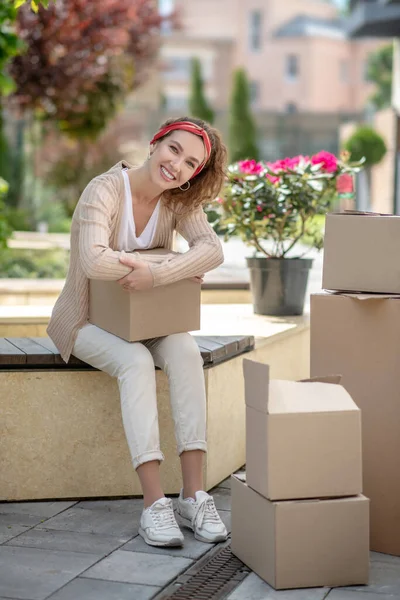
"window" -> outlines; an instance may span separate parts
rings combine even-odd
[[[190,59],[186,57],[167,57],[167,67],[164,73],[165,78],[170,79],[178,79],[185,80],[189,78],[190,74]]]
[[[254,105],[258,103],[260,98],[260,83],[257,81],[250,81],[249,85],[250,97],[250,101],[252,105]]]
[[[261,50],[262,40],[262,14],[260,10],[255,10],[250,12],[249,17],[249,46],[251,50],[256,51]]]
[[[299,74],[299,60],[297,55],[293,54],[289,54],[286,58],[286,64],[285,68],[286,78],[290,81],[297,81]]]
[[[298,109],[296,104],[292,102],[291,102],[286,105],[286,113],[288,114],[292,114],[297,113]]]
[[[340,79],[342,83],[348,83],[349,79],[349,68],[348,61],[346,60],[341,60],[340,63]]]
[[[183,110],[187,110],[187,98],[184,96],[168,96],[168,94],[165,98],[165,109],[168,110],[174,111]]]

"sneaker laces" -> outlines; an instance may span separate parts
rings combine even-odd
[[[157,528],[162,529],[168,529],[172,527],[177,527],[177,525],[172,507],[170,499],[168,503],[157,503],[152,506],[150,510],[152,516]]]
[[[204,523],[220,523],[221,521],[220,517],[217,511],[215,505],[214,500],[211,496],[208,498],[206,498],[199,503],[196,509],[193,519],[193,525],[197,528],[201,528]]]

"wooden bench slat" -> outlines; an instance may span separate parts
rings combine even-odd
[[[46,337],[39,337],[37,338],[31,338],[37,343],[41,345],[49,351],[53,353],[54,359],[54,363],[58,366],[68,367],[69,365],[73,365],[83,367],[90,369],[94,368],[72,355],[71,356],[67,366],[65,362],[61,357],[58,350],[50,338]]]
[[[227,353],[224,345],[216,341],[216,337],[212,340],[207,336],[196,336],[196,341],[201,349],[203,349],[211,354],[210,358],[213,363],[218,360],[220,360],[225,357]]]
[[[26,364],[54,364],[54,354],[41,345],[37,343],[31,338],[4,338],[9,342],[18,348],[18,349],[26,354]]]
[[[0,338],[0,365],[17,365],[26,364],[27,355],[10,342],[4,338]]]
[[[57,349],[49,337],[35,337],[33,338],[0,338],[0,368],[4,370],[8,367],[23,368],[29,369],[31,367],[56,368],[97,370],[72,355],[67,365],[62,359]],[[254,336],[194,336],[202,356],[205,368],[209,367],[239,355],[254,348]]]
[[[231,348],[234,352],[250,350],[254,348],[254,337],[250,336],[207,336],[207,339],[220,343],[225,345],[228,355]]]
[[[54,360],[54,365],[63,365],[65,364],[60,355],[58,350],[52,341],[49,337],[35,337],[31,338],[34,342],[40,345],[47,350],[53,354]]]

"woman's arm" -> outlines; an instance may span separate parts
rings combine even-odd
[[[186,239],[189,244],[189,249],[187,252],[173,256],[162,264],[157,265],[149,264],[150,268],[152,272],[155,286],[165,285],[176,281],[193,277],[208,272],[222,264],[224,259],[223,254],[222,247],[219,239],[208,222],[202,206],[180,220],[177,225],[176,230],[179,233]]]
[[[132,268],[122,264],[119,260],[124,253],[112,250],[109,246],[112,230],[111,232],[112,215],[118,208],[116,204],[118,199],[117,191],[112,187],[112,183],[94,179],[85,189],[80,199],[76,217],[79,224],[79,255],[84,272],[89,279],[118,280],[131,272]]]

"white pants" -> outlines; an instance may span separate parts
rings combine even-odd
[[[165,458],[160,450],[159,431],[156,392],[155,366],[160,367],[168,375],[172,412],[179,455],[184,451],[198,449],[206,452],[206,411],[205,388],[202,357],[195,341],[189,333],[182,333],[154,339],[130,343],[93,325],[87,324],[79,331],[72,354],[83,361],[117,378],[119,385],[123,424],[135,470],[142,463],[155,460],[161,461]]]

